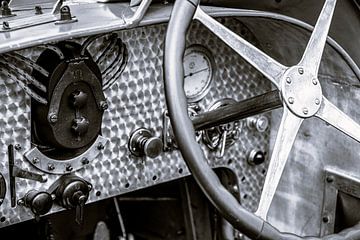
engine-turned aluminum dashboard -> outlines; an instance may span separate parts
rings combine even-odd
[[[93,186],[87,204],[121,194],[183,177],[190,174],[178,150],[169,149],[153,159],[148,157],[136,157],[128,150],[128,142],[132,132],[139,128],[146,128],[153,132],[155,136],[161,137],[165,131],[164,126],[166,108],[163,81],[163,49],[166,24],[159,24],[115,32],[126,46],[128,54],[128,60],[125,68],[114,84],[103,92],[109,106],[104,112],[100,136],[106,140],[103,149],[96,149],[98,155],[83,166],[65,170],[62,162],[53,165],[54,169],[46,169],[47,159],[37,159],[37,161],[45,161],[44,174],[47,179],[45,183],[20,178],[16,178],[16,200],[22,199],[29,190],[48,191],[49,187],[64,173],[72,173],[82,178]],[[0,149],[0,170],[7,182],[7,192],[3,203],[0,208],[1,221],[0,226],[2,227],[30,219],[35,217],[30,209],[20,205],[11,206],[11,198],[9,189],[8,146],[12,144],[15,148],[14,155],[15,165],[31,172],[42,173],[35,167],[38,163],[31,162],[34,157],[26,157],[33,146],[31,142],[31,103],[30,98],[15,81],[1,74],[0,87],[2,93],[0,97]],[[194,23],[188,33],[188,45],[201,45],[210,51],[214,62],[213,80],[209,91],[204,98],[195,104],[198,112],[205,112],[217,101],[225,99],[242,100],[270,91],[270,86],[261,75],[223,43],[198,23]],[[212,168],[226,167],[235,172],[238,178],[238,185],[242,204],[253,211],[256,209],[266,172],[267,162],[258,166],[249,164],[247,159],[252,150],[268,153],[269,135],[269,127],[262,133],[250,127],[246,120],[238,122],[239,128],[238,138],[226,149],[221,157],[216,150],[210,150],[202,142]],[[255,44],[259,44],[250,30],[239,20],[232,18],[221,18],[220,21]],[[35,61],[44,49],[35,47],[16,52]],[[50,214],[64,209],[58,205],[54,204]],[[71,40],[82,44],[87,38]],[[104,62],[100,69],[105,67],[108,62]],[[102,45],[100,39],[95,45]],[[188,105],[194,109],[194,104]]]

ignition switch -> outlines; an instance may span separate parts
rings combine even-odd
[[[79,177],[72,175],[65,175],[60,179],[60,183],[55,191],[56,197],[58,201],[61,206],[67,209],[76,209],[76,222],[81,225],[83,221],[83,212],[84,206],[89,197],[89,193],[92,189],[92,185],[83,179]]]
[[[132,154],[139,157],[144,156],[151,157],[149,158],[154,158],[160,155],[161,153],[163,148],[163,144],[160,138],[156,137],[154,137],[150,130],[143,128],[139,128],[132,133],[130,137],[129,144],[129,149]]]

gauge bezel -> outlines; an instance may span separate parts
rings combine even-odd
[[[212,84],[214,80],[215,72],[215,62],[214,57],[212,53],[209,49],[202,45],[198,44],[193,44],[186,48],[184,55],[183,61],[183,65],[184,63],[185,57],[188,52],[198,52],[204,55],[205,56],[207,60],[205,60],[209,63],[210,71],[210,78],[207,82],[204,88],[197,94],[191,97],[188,97],[185,92],[186,97],[188,102],[191,103],[199,102],[200,101],[207,95],[211,88]],[[185,86],[185,78],[184,80],[184,88]]]

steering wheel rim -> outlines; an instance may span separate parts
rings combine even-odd
[[[281,232],[275,228],[266,221],[241,206],[237,200],[225,188],[207,162],[205,156],[196,140],[194,127],[187,113],[187,102],[183,87],[184,77],[182,61],[185,50],[186,34],[192,20],[198,8],[199,0],[178,0],[175,3],[168,26],[165,43],[164,66],[165,90],[166,100],[172,125],[179,149],[190,170],[200,187],[212,204],[216,207],[226,220],[230,222],[234,227],[252,239],[360,239],[360,223],[339,233],[326,236],[322,238],[310,237],[301,237],[291,233],[285,233]],[[317,76],[318,69],[320,62],[318,55],[314,70]],[[286,79],[281,82],[271,81],[277,86],[285,83]],[[335,4],[335,0],[326,0],[330,4]],[[292,108],[287,114],[291,114],[296,113]],[[269,78],[272,78],[271,74],[262,73]],[[326,38],[321,40],[325,46]],[[295,127],[299,128],[302,120]],[[304,54],[304,62],[308,57]],[[284,103],[284,110],[288,108]],[[350,136],[356,139],[358,136]],[[250,63],[254,66],[250,59]]]

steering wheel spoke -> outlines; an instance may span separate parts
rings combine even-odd
[[[262,192],[258,208],[255,214],[265,220],[266,220],[268,212],[280,180],[289,155],[296,137],[298,131],[304,119],[296,116],[286,107],[284,105],[284,110],[278,133],[276,139],[268,170]]]
[[[321,60],[325,46],[328,34],[333,16],[336,4],[336,0],[326,0],[316,24],[305,51],[303,55],[302,59],[299,64],[311,70],[312,74],[316,76],[318,72]]]
[[[203,24],[212,32],[223,41],[236,52],[265,76],[279,89],[280,80],[287,68],[251,44],[247,41],[236,34],[224,26],[208,15],[198,6],[193,18],[199,21]]]
[[[359,142],[360,142],[360,125],[330,102],[330,101],[323,97],[322,105],[321,106],[316,116],[331,125],[350,137]]]

